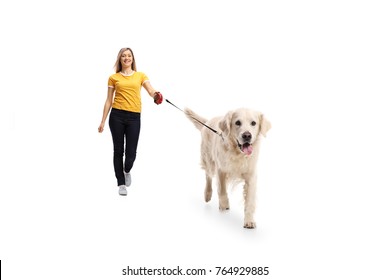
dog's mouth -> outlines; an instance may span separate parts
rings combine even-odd
[[[246,155],[251,155],[253,151],[253,147],[251,143],[247,142],[246,142],[242,144],[241,145],[237,139],[237,142],[238,146],[241,151],[242,152]]]

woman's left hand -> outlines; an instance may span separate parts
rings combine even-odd
[[[162,103],[163,101],[163,97],[161,93],[159,92],[155,92],[154,95],[154,103],[156,103],[158,105]]]

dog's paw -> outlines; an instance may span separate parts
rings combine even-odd
[[[222,198],[221,200],[220,198],[219,205],[219,210],[221,211],[225,211],[230,209],[229,202],[230,201],[226,198]]]
[[[205,194],[205,202],[209,202],[210,201],[212,196],[212,192],[211,191],[209,192],[210,191],[205,191],[204,196]]]
[[[245,222],[244,224],[244,228],[251,229],[255,229],[256,227],[256,223],[254,222]]]

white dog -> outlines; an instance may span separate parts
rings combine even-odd
[[[257,181],[256,168],[258,158],[260,141],[260,134],[266,136],[267,131],[271,128],[271,124],[261,113],[244,108],[229,112],[223,117],[218,117],[208,120],[198,115],[186,107],[185,112],[187,116],[201,132],[201,166],[205,170],[206,176],[205,201],[210,201],[212,194],[212,178],[217,175],[218,183],[219,209],[223,211],[229,209],[229,203],[226,186],[229,182],[244,181],[244,193],[245,207],[244,228],[255,228],[256,224],[254,220],[254,215],[256,203],[256,185]],[[222,131],[220,136],[198,122],[199,121],[206,124],[213,129],[219,129]]]

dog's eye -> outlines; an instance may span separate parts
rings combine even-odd
[[[240,126],[241,126],[241,121],[237,120],[235,123],[235,125]]]
[[[254,121],[252,121],[251,124],[252,126],[256,126],[256,122]]]

